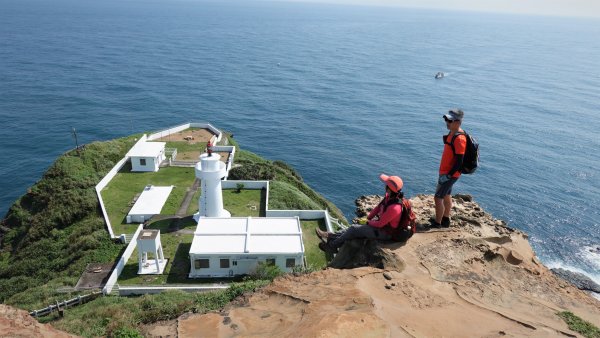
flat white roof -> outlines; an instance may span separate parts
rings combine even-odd
[[[127,155],[131,157],[155,157],[159,155],[165,148],[166,142],[139,142],[129,151]]]
[[[162,208],[169,196],[174,186],[146,186],[143,191],[131,209],[128,215],[148,215],[159,214]]]
[[[281,253],[296,254],[304,252],[301,225],[298,217],[283,217],[263,218],[243,217],[221,218],[205,218],[201,217],[198,222],[191,248],[189,254],[208,255],[217,253],[230,254],[250,254],[271,253],[276,254]]]

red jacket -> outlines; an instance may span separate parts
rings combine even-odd
[[[378,228],[382,228],[389,224],[393,228],[397,228],[399,224],[402,212],[402,205],[399,203],[395,203],[388,206],[384,213],[384,206],[388,199],[387,194],[383,201],[375,208],[370,212],[367,218],[369,220],[367,224],[373,227]],[[378,220],[373,219],[376,215],[380,216]]]

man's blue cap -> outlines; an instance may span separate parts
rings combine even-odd
[[[462,110],[458,109],[452,109],[448,111],[448,113],[443,116],[445,119],[452,120],[452,121],[457,120],[462,121],[463,117],[464,117],[464,113]]]

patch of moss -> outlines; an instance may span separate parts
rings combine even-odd
[[[600,329],[588,322],[582,319],[571,312],[567,311],[562,311],[564,312],[557,313],[567,324],[570,329],[581,334],[587,338],[600,338]]]

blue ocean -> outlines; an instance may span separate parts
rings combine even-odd
[[[353,215],[355,197],[383,192],[378,176],[381,172],[403,176],[408,196],[434,192],[445,127],[442,116],[450,107],[461,107],[465,112],[464,128],[479,140],[481,151],[481,168],[473,175],[462,177],[453,192],[471,194],[489,213],[528,233],[534,250],[546,265],[582,272],[600,282],[600,20],[588,19],[262,1],[108,0],[1,0],[0,7],[0,192],[1,214],[40,177],[57,156],[75,146],[71,128],[76,128],[79,144],[160,129],[190,121],[207,121],[231,133],[245,148],[273,160],[284,160],[295,167],[309,185],[339,206],[350,219]],[[433,79],[438,70],[447,74],[442,80]]]

